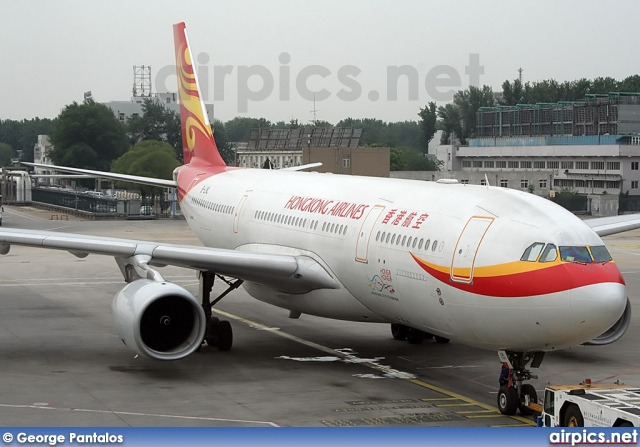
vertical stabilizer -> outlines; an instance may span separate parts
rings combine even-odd
[[[215,143],[207,114],[201,96],[197,76],[192,64],[192,57],[189,45],[184,22],[173,25],[174,37],[180,110],[184,159],[184,164],[202,164],[216,166],[226,166]]]

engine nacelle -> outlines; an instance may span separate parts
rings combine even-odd
[[[597,345],[595,346],[610,344],[620,339],[628,329],[631,321],[631,308],[630,301],[627,297],[627,303],[623,314],[615,324],[608,330],[606,332],[590,341],[583,343],[585,345]]]
[[[152,359],[165,360],[177,360],[188,356],[200,347],[204,338],[206,329],[206,318],[202,307],[193,295],[183,288],[170,282],[158,282],[145,279],[140,279],[127,284],[115,297],[112,304],[113,318],[119,334],[124,343],[134,352]]]

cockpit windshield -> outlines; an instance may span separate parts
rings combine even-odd
[[[596,263],[603,263],[607,262],[612,261],[612,257],[605,246],[590,246],[590,248],[593,258]]]
[[[592,263],[593,261],[589,252],[586,246],[560,246],[560,253],[562,261],[573,262],[585,264]]]
[[[586,264],[593,263],[605,263],[613,260],[606,247],[602,246],[560,246],[559,249],[561,261]],[[553,262],[557,260],[558,256],[558,248],[553,244],[545,244],[541,242],[535,242],[526,248],[521,258],[522,261],[536,262]]]

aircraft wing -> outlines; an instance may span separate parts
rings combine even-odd
[[[52,165],[48,165],[36,163],[23,162],[23,164],[30,166],[46,168],[50,170],[80,174],[84,174],[98,177],[143,184],[160,187],[176,188],[177,184],[175,181],[171,180],[160,179],[122,174],[101,171],[76,168]]]
[[[165,244],[154,242],[47,231],[7,229],[0,229],[0,254],[8,254],[11,245],[15,245],[65,250],[79,257],[95,254],[114,256],[119,264],[129,264],[145,272],[153,271],[149,266],[173,265],[203,271],[209,271],[265,285],[286,293],[303,293],[322,288],[339,288],[338,284],[331,274],[318,262],[307,256],[258,253],[183,245]]]
[[[630,214],[626,215],[622,215],[598,218],[583,220],[589,226],[600,236],[604,236],[640,228],[640,214]]]

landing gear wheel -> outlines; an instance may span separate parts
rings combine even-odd
[[[532,385],[528,384],[523,384],[521,387],[521,393],[519,409],[521,414],[525,416],[531,415],[535,412],[524,405],[526,401],[526,397],[524,396],[529,396],[528,403],[537,403],[537,393],[535,389]]]
[[[397,323],[393,323],[392,325],[391,323],[391,332],[394,339],[399,340],[406,340],[409,332],[409,327],[406,326],[402,324]]]
[[[439,343],[444,344],[449,343],[450,339],[443,337],[439,336],[435,335],[437,336],[434,336],[436,342]]]
[[[584,427],[584,420],[582,415],[579,409],[575,404],[571,404],[571,405],[567,407],[564,418],[563,423],[564,427]]]
[[[208,322],[204,339],[209,346],[217,346],[217,327],[220,321],[217,317],[211,316]]]
[[[410,344],[421,344],[425,337],[425,333],[423,331],[412,328],[407,328],[409,329],[407,339],[408,340]]]
[[[509,387],[506,385],[502,385],[499,389],[497,397],[497,401],[498,407],[501,413],[505,415],[514,415],[518,409],[519,403],[519,399],[517,390],[513,387]]]
[[[223,320],[219,322],[219,323],[216,329],[217,333],[217,346],[219,350],[224,351],[228,351],[231,349],[233,341],[233,334],[232,327],[229,321]]]
[[[206,330],[205,340],[209,346],[216,347],[222,351],[227,351],[231,349],[233,341],[233,331],[230,322],[225,320],[220,320],[216,317],[211,317],[207,326],[207,332]]]
[[[397,340],[406,340],[408,335],[409,335],[409,328],[403,324],[397,323],[391,323],[391,335]]]

